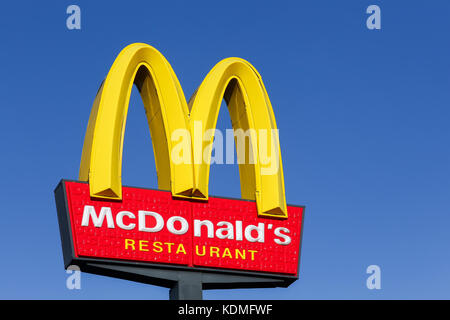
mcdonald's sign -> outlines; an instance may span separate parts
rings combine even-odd
[[[65,267],[76,263],[85,271],[167,286],[179,280],[174,272],[202,274],[203,288],[261,286],[287,286],[298,278],[302,226],[304,207],[286,204],[283,172],[277,127],[271,104],[260,75],[251,64],[241,58],[230,58],[220,61],[207,75],[191,99],[187,102],[174,71],[161,53],[147,44],[137,43],[128,46],[121,51],[99,89],[94,101],[85,137],[78,180],[61,180],[55,191],[55,195],[63,249]],[[133,84],[137,86],[144,103],[152,140],[158,181],[158,190],[122,186],[121,175],[123,141],[130,95]],[[222,99],[227,102],[233,129],[250,133],[242,155],[257,160],[239,162],[239,168],[242,200],[208,196],[210,162],[215,128]],[[268,149],[272,160],[270,164],[260,161],[263,149]],[[269,141],[262,139],[268,133]]]

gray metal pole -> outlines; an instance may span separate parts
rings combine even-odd
[[[169,294],[170,300],[202,300],[202,277],[201,273],[183,272],[178,272],[179,279],[171,289]]]

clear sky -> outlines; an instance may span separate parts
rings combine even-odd
[[[51,299],[167,299],[168,289],[83,273],[81,290],[67,290],[53,190],[61,178],[77,179],[82,146],[91,106],[98,88],[120,50],[132,42],[146,42],[162,52],[172,65],[188,98],[209,71],[220,59],[232,56],[241,57],[251,62],[261,74],[271,99],[279,129],[288,203],[306,206],[300,273],[300,279],[287,289],[217,290],[204,292],[205,299],[369,299],[450,298],[450,149],[450,78],[449,1],[322,1],[128,1],[9,1],[1,4],[0,17],[1,174],[0,191],[0,298]],[[157,184],[150,136],[138,92],[133,88],[124,143],[123,184],[154,188]],[[211,168],[210,195],[240,197],[238,166],[215,165]],[[81,7],[81,30],[67,30],[66,9],[72,3]],[[381,7],[381,30],[368,30],[366,9],[371,3]],[[381,267],[381,290],[368,290],[366,268],[374,264]],[[231,128],[228,111],[224,107],[219,116],[218,129]]]

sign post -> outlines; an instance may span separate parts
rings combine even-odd
[[[260,76],[247,61],[231,57],[218,63],[206,77],[188,106],[176,77],[168,62],[156,49],[144,44],[134,44],[125,48],[118,56],[97,94],[91,114],[84,144],[78,181],[61,180],[55,190],[55,195],[65,266],[78,265],[82,271],[162,286],[170,288],[170,299],[201,299],[203,289],[287,287],[298,278],[304,207],[286,204],[283,172],[277,130],[272,108]],[[244,156],[252,154],[257,161],[248,163],[239,162],[242,200],[208,196],[209,163],[214,135],[198,140],[195,135],[214,128],[223,97],[227,102],[234,130],[248,130],[250,143],[245,146]],[[154,148],[159,190],[121,186],[122,145],[129,97],[133,82],[138,86],[145,105]],[[189,138],[182,147],[185,151],[183,161],[174,161],[173,153],[180,148],[171,141],[176,130],[182,130]],[[269,143],[272,161],[264,164],[258,160],[266,151],[267,141],[260,139],[269,133],[273,136]],[[209,157],[206,161],[197,161],[205,154]]]
[[[62,180],[56,188],[55,193],[65,266],[78,265],[82,271],[163,286],[171,289],[170,297],[174,299],[201,299],[203,289],[247,288],[287,286],[298,278],[303,207],[288,206],[290,220],[258,218],[255,201],[210,197],[207,203],[173,198],[170,192],[165,191],[128,187],[123,187],[123,201],[111,201],[92,199],[89,194],[89,185],[85,182]]]

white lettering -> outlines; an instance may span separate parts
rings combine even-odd
[[[214,227],[212,222],[208,220],[204,220],[202,221],[198,220],[194,220],[194,236],[196,237],[200,237],[201,235],[201,227],[203,226],[207,226],[208,238],[214,238]]]
[[[283,238],[283,240],[279,239],[274,239],[275,243],[279,244],[280,245],[287,245],[291,243],[291,237],[288,236],[288,235],[281,233],[282,231],[286,233],[290,233],[290,230],[286,228],[282,227],[279,227],[274,230],[275,237],[276,236]]]
[[[234,229],[233,225],[229,222],[223,221],[219,222],[217,224],[218,227],[222,226],[226,226],[227,227],[219,228],[216,231],[216,237],[220,239],[234,239]]]
[[[161,231],[164,226],[164,220],[161,215],[155,212],[148,211],[144,211],[140,210],[139,212],[138,210],[139,226],[139,231],[150,232],[157,232]],[[146,226],[146,218],[147,216],[151,216],[155,218],[156,222],[156,224],[154,227],[150,228]]]
[[[245,238],[250,242],[259,242],[263,243],[264,241],[264,223],[259,223],[258,226],[252,225],[248,225],[245,229]],[[256,231],[258,235],[257,237],[253,237],[252,235],[252,231]]]
[[[92,219],[94,226],[98,228],[102,226],[105,217],[106,215],[108,229],[109,228],[115,228],[111,210],[111,208],[107,207],[102,207],[99,215],[96,214],[94,206],[86,205],[85,205],[83,213],[82,221],[81,225],[84,226],[88,226],[89,224],[89,216]]]
[[[170,232],[174,234],[179,235],[185,234],[188,230],[188,222],[183,217],[177,216],[173,216],[167,220],[167,228]],[[175,229],[174,225],[175,221],[179,221],[181,223],[181,227],[179,230]]]
[[[122,211],[118,213],[116,217],[116,225],[125,230],[131,230],[135,228],[135,223],[130,223],[129,225],[125,225],[123,222],[123,218],[124,216],[128,216],[131,219],[135,219],[135,215],[132,213],[128,211]]]

